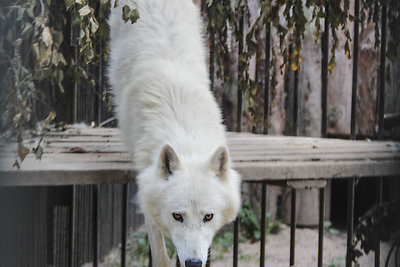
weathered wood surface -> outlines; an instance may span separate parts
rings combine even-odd
[[[325,179],[338,178],[400,175],[400,143],[389,141],[380,142],[376,141],[352,141],[348,140],[262,135],[258,135],[247,133],[227,133],[228,145],[235,168],[242,174],[243,180],[252,181],[268,180],[273,181],[308,179]],[[16,144],[0,144],[0,186],[21,185],[56,185],[118,183],[133,182],[135,175],[129,155],[120,139],[119,130],[111,128],[90,128],[76,129],[72,128],[62,132],[48,132],[42,142],[44,153],[41,160],[37,160],[31,152],[23,162],[20,171],[12,166],[16,158]],[[31,148],[36,140],[27,140],[26,146]],[[74,153],[73,150],[80,150],[84,153]]]

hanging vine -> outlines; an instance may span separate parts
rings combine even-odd
[[[299,70],[301,65],[301,57],[302,41],[307,25],[314,24],[316,29],[314,35],[315,41],[319,41],[322,33],[321,25],[328,19],[332,42],[330,46],[330,57],[327,70],[332,71],[336,64],[336,54],[339,44],[338,31],[342,32],[346,39],[344,46],[345,56],[350,59],[351,55],[350,43],[352,39],[348,27],[348,23],[354,21],[354,15],[350,10],[350,0],[335,1],[331,0],[309,0],[305,2],[300,0],[267,0],[259,2],[259,12],[258,16],[252,25],[248,25],[248,30],[245,34],[245,45],[238,60],[239,66],[238,71],[243,73],[244,80],[238,82],[245,95],[252,118],[253,125],[258,124],[261,118],[260,109],[257,105],[258,90],[261,90],[261,85],[250,74],[250,62],[257,52],[257,41],[261,33],[265,32],[265,25],[270,23],[274,29],[274,34],[279,38],[280,56],[283,60],[283,64],[279,66],[281,74],[288,64],[293,71]],[[250,22],[250,14],[247,0],[225,1],[217,1],[207,0],[207,13],[209,22],[207,30],[209,34],[214,34],[216,39],[216,53],[215,58],[218,68],[217,77],[226,79],[227,69],[231,62],[231,55],[227,45],[228,32],[232,31],[238,42],[240,36],[239,25],[240,15],[244,14],[246,21]],[[396,57],[400,42],[399,37],[394,33],[398,32],[400,3],[395,0],[361,0],[362,6],[359,19],[362,26],[374,22],[376,46],[380,44],[380,20],[382,4],[387,1],[390,7],[388,11],[389,25],[391,37],[387,50],[387,57],[393,61]],[[277,56],[273,48],[272,50],[270,75],[271,79],[270,88],[272,97],[276,96],[276,72],[275,65]],[[307,19],[304,12],[305,8],[312,10],[311,20]],[[327,18],[326,9],[330,10]],[[291,45],[291,53],[288,52]],[[231,9],[233,4],[235,8]]]
[[[0,124],[0,128],[2,137],[6,136],[18,142],[18,158],[14,166],[18,167],[30,151],[24,146],[23,141],[26,136],[26,130],[36,124],[34,105],[38,101],[52,112],[52,108],[47,103],[48,99],[42,88],[46,88],[65,94],[66,90],[71,90],[71,81],[78,82],[85,80],[94,85],[97,83],[97,79],[86,72],[85,66],[89,64],[96,65],[101,61],[107,59],[108,49],[106,44],[109,32],[109,28],[106,22],[106,17],[111,7],[111,0],[94,1],[80,0],[10,0],[4,2],[0,8],[0,89],[0,111],[2,115]],[[133,23],[138,17],[137,11],[124,8],[123,18],[125,21],[129,20]],[[55,113],[51,112],[49,117],[54,119]],[[114,5],[118,5],[117,0]]]

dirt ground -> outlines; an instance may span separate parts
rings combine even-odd
[[[278,234],[269,234],[266,245],[266,257],[265,266],[281,267],[285,267],[289,266],[290,234],[290,228],[282,223],[279,227],[281,228]],[[296,228],[296,241],[295,260],[296,266],[300,267],[317,266],[318,250],[318,229],[308,229]],[[334,235],[326,232],[324,236],[324,266],[344,266],[346,250],[346,234],[342,232]],[[239,267],[254,267],[259,265],[260,246],[260,242],[252,243],[247,242],[239,244],[239,251],[240,255],[239,262]],[[232,250],[224,255],[224,259],[212,262],[212,267],[232,267]]]
[[[272,234],[268,235],[266,245],[266,257],[265,266],[272,267],[289,267],[290,235],[290,227],[284,224],[279,224],[280,230],[277,234]],[[296,230],[295,267],[313,267],[317,266],[318,250],[318,229],[298,228]],[[340,231],[336,234],[332,234],[325,230],[324,238],[323,267],[345,267],[346,243],[347,238],[345,231]],[[239,245],[239,267],[255,267],[259,266],[260,252],[260,243],[241,242]],[[219,251],[212,251],[212,258],[217,259],[212,261],[211,267],[232,267],[232,248],[228,252],[223,254]],[[106,258],[107,263],[103,262],[98,265],[101,267],[110,267],[119,266],[120,253],[118,249],[114,249]],[[370,267],[374,266],[374,253],[372,252],[367,255],[360,258],[359,261],[361,267]],[[382,255],[381,262],[381,266],[384,266],[387,255],[391,245],[385,243],[381,243],[381,251]],[[394,267],[394,257],[388,266]],[[127,266],[137,266],[137,264],[128,262]],[[93,266],[89,263],[82,266],[87,267]]]
[[[281,223],[279,233],[268,235],[265,251],[266,255],[265,266],[270,267],[289,267],[290,237],[290,227]],[[318,229],[298,228],[296,230],[295,267],[316,267],[318,256]],[[324,236],[323,267],[345,267],[345,261],[347,237],[346,232],[339,230],[337,234],[332,234],[325,230]],[[259,266],[260,244],[259,242],[254,243],[247,242],[239,244],[239,267],[255,267]],[[213,261],[211,267],[232,267],[232,250],[228,251],[222,260]],[[364,255],[357,260],[361,267],[371,267],[375,266],[374,261],[374,252],[370,252],[368,255]],[[381,242],[381,261],[380,266],[385,266],[385,262],[391,247],[390,243]],[[389,267],[395,267],[394,256],[392,256],[388,264]]]

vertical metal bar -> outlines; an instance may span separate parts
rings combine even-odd
[[[241,85],[244,80],[243,74],[244,68],[243,63],[241,57],[243,52],[244,44],[244,15],[242,11],[241,12],[239,16],[239,28],[238,49],[238,78],[237,85],[238,83],[237,100],[237,132],[241,132],[242,130],[242,126],[243,100],[242,101],[243,95],[243,89]]]
[[[327,0],[325,8],[325,21],[323,38],[322,43],[322,68],[321,72],[322,80],[321,97],[322,115],[321,134],[322,138],[327,136],[327,100],[328,78],[328,60],[329,52],[328,54],[329,42],[329,3]]]
[[[211,256],[211,246],[208,251],[208,257],[207,258],[206,267],[210,267],[211,265],[211,258],[210,260]]]
[[[265,265],[265,249],[266,229],[266,184],[264,181],[262,184],[261,207],[261,227],[260,254],[260,267],[264,267]]]
[[[319,190],[319,229],[318,248],[318,267],[322,267],[323,265],[323,248],[324,230],[324,226],[325,206],[325,187]]]
[[[116,219],[115,210],[115,194],[116,186],[119,186],[114,184],[110,186],[112,187],[111,194],[111,200],[112,198],[111,205],[111,214],[112,218],[111,223],[111,242],[112,246],[114,246],[116,242],[115,239],[115,223]]]
[[[376,200],[377,204],[381,204],[382,202],[382,192],[383,182],[382,177],[378,177],[377,180],[377,186],[376,191],[377,189]],[[380,267],[381,251],[380,243],[379,240],[377,246],[375,249],[375,267]]]
[[[298,122],[298,94],[299,72],[297,69],[294,73],[294,95],[293,104],[294,102],[293,111],[293,136],[297,136]]]
[[[352,88],[351,111],[351,131],[350,135],[351,139],[355,140],[356,138],[356,117],[357,93],[358,71],[358,60],[359,38],[359,0],[355,0],[354,17],[355,15],[354,22],[354,29],[353,52],[353,63],[352,84]]]
[[[354,203],[355,183],[355,179],[354,177],[349,180],[348,185],[348,197],[347,218],[348,219],[347,226],[347,244],[346,263],[346,267],[351,267],[352,265],[352,259],[351,259],[353,248],[353,235],[354,213]]]
[[[386,1],[382,1],[381,20],[381,36],[380,59],[379,82],[379,93],[378,97],[379,101],[378,108],[378,139],[383,141],[384,137],[384,123],[385,99],[386,65],[386,39],[387,17],[387,5]],[[380,242],[375,250],[375,267],[379,267],[380,265],[381,252],[380,249]],[[378,194],[378,203],[382,203],[382,177],[379,177],[378,180],[378,188],[377,186]]]
[[[74,252],[75,234],[75,225],[76,209],[76,205],[75,201],[76,195],[76,189],[75,191],[76,186],[74,185],[72,186],[71,203],[70,222],[70,238],[69,243],[70,241],[69,248],[69,266],[74,266]]]
[[[127,218],[128,198],[129,183],[124,183],[123,185],[122,204],[121,206],[122,210],[122,216],[121,237],[121,267],[125,267],[126,265],[126,255],[127,227]]]
[[[93,230],[93,237],[92,235],[93,241],[93,267],[97,267],[98,265],[98,253],[99,249],[98,228],[99,219],[98,212],[98,197],[99,185],[94,185],[93,188]]]
[[[100,57],[98,65],[98,81],[97,85],[98,90],[97,101],[97,125],[100,125],[101,121],[102,100],[103,92],[103,58],[102,51],[103,39],[100,34],[99,41],[99,53]]]
[[[263,132],[264,134],[268,134],[269,122],[269,109],[270,81],[270,68],[271,40],[270,31],[271,33],[271,24],[269,21],[266,25],[266,33],[265,40],[266,38],[265,59],[265,72],[264,93],[264,109],[263,128]],[[268,4],[271,5],[271,3]]]
[[[239,231],[239,215],[234,222],[234,236],[233,253],[233,267],[238,267],[238,249]]]
[[[288,96],[290,96],[292,88],[290,84],[291,78],[291,67],[293,51],[293,44],[291,40],[288,46],[288,52],[286,56],[287,56],[287,62],[285,66],[285,70],[283,80],[284,78],[284,85],[283,83],[284,89],[284,91],[287,96],[287,100],[291,105],[291,103]],[[289,135],[294,132],[293,131],[291,128],[291,132],[288,133]]]
[[[379,98],[378,131],[378,137],[381,141],[384,137],[384,112],[385,84],[386,78],[385,80],[386,56],[386,36],[387,14],[387,5],[386,1],[382,1],[381,22],[381,39],[380,56],[380,60],[379,83]]]
[[[295,240],[296,220],[296,189],[292,188],[291,195],[291,219],[290,238],[290,266],[294,266],[295,264]]]
[[[147,266],[152,267],[152,259],[151,248],[149,245],[149,253],[148,251],[149,259],[149,265]]]
[[[73,123],[77,123],[78,119],[78,82],[76,79],[74,82],[73,95],[74,93],[73,112]],[[71,26],[73,30],[73,38],[72,40],[74,41],[73,45],[74,49],[75,69],[75,73],[79,72],[78,71],[79,61],[79,55],[78,48],[76,31],[76,27],[72,26],[72,22],[71,25]]]

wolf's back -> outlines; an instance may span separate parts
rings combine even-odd
[[[209,78],[206,63],[204,43],[201,33],[201,23],[200,12],[191,0],[142,0],[140,1],[119,1],[119,7],[112,10],[110,21],[111,30],[109,79],[114,94],[117,113],[123,137],[125,142],[134,155],[135,166],[138,170],[145,168],[156,160],[163,145],[170,144],[180,154],[192,154],[208,156],[220,146],[225,144],[224,129],[221,123],[221,113],[209,88]],[[137,8],[139,15],[137,22],[133,24],[123,22],[121,9],[124,4],[128,4],[132,8]]]

